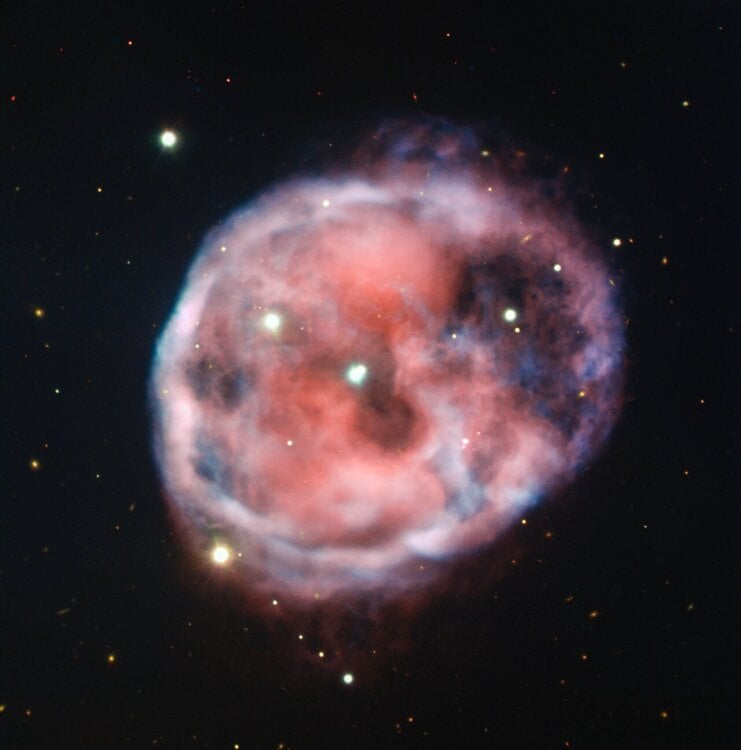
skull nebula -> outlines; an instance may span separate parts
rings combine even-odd
[[[395,595],[430,583],[423,562],[453,558],[489,543],[549,491],[570,481],[604,442],[620,410],[624,328],[607,267],[552,183],[525,175],[507,156],[484,153],[468,131],[437,125],[388,126],[371,138],[364,157],[349,160],[346,169],[275,185],[209,234],[189,273],[178,304],[157,345],[151,385],[157,459],[172,512],[198,550],[228,549],[234,575],[252,590],[278,593],[297,603],[334,596]]]

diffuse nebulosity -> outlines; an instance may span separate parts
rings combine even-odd
[[[251,590],[279,594],[299,605],[333,597],[389,596],[428,584],[419,561],[448,558],[488,543],[550,489],[569,480],[604,441],[619,412],[623,345],[622,322],[606,267],[569,211],[545,197],[544,183],[515,176],[503,158],[483,158],[472,134],[443,123],[386,126],[371,139],[372,155],[360,167],[276,185],[209,235],[191,270],[174,313],[158,343],[152,378],[157,457],[172,511],[205,555],[217,543],[230,552],[235,576]]]

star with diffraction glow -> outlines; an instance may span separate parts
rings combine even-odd
[[[178,138],[176,133],[172,130],[166,129],[161,133],[160,138],[160,142],[163,147],[167,149],[171,149],[175,147],[178,142]]]
[[[277,332],[281,325],[281,319],[279,315],[273,312],[268,312],[263,319],[263,324],[266,328],[272,332]]]
[[[213,550],[211,554],[212,559],[215,564],[219,565],[224,565],[229,562],[231,556],[231,552],[226,546],[219,544]]]

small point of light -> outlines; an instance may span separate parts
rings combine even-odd
[[[506,322],[514,322],[517,317],[517,312],[512,308],[508,308],[503,312],[503,317]]]
[[[554,272],[559,273],[561,272],[562,268],[561,264],[557,263],[553,265],[553,268]]]
[[[115,653],[109,653],[107,656],[107,663],[112,664],[116,662],[116,657]]]
[[[44,318],[46,313],[44,309],[40,307],[38,307],[34,309],[34,316],[39,319]]]
[[[615,247],[619,247],[622,245],[622,241],[621,238],[614,238],[612,241],[612,245]]]
[[[286,445],[289,447],[292,447],[294,444],[293,440],[290,439],[286,441]]]
[[[331,202],[327,199],[323,199],[321,205],[326,208],[328,208],[331,204]]]
[[[318,653],[318,657],[320,658],[324,658],[325,656],[325,652],[323,651],[319,651]]]
[[[96,189],[99,194],[103,192],[103,188],[102,186],[98,186],[97,189]]]
[[[227,247],[224,245],[223,244],[220,248],[220,250],[223,254],[224,253],[227,251]]]
[[[219,565],[224,565],[230,560],[231,554],[229,549],[223,545],[217,545],[213,550],[211,555],[213,562]]]
[[[354,677],[353,674],[348,672],[343,675],[342,679],[343,683],[347,685],[351,685],[354,681]]]
[[[467,438],[463,438],[461,441],[463,445],[468,445],[470,442],[471,441]]]
[[[526,518],[522,518],[520,523],[523,525],[527,525],[528,522]]]
[[[687,108],[690,106],[690,101],[688,100],[683,100],[682,103],[682,107]]]
[[[598,158],[600,159],[604,159],[605,158],[605,154],[601,152],[598,154]]]
[[[278,604],[278,600],[277,599],[273,599],[272,601],[272,605],[275,606],[279,605]]]
[[[482,157],[486,157],[490,156],[490,151],[486,149],[485,149],[480,152]]]
[[[177,143],[178,139],[176,133],[171,130],[164,130],[160,136],[160,141],[162,146],[166,148],[173,148]]]
[[[276,332],[280,328],[281,322],[281,317],[276,313],[269,313],[264,316],[263,320],[263,324],[269,331]]]
[[[586,395],[586,390],[583,389],[578,392],[579,399],[580,398],[584,398]]]
[[[31,470],[36,471],[40,469],[41,467],[41,463],[37,459],[33,458],[29,461],[29,466]]]
[[[347,370],[346,373],[347,380],[354,385],[360,385],[365,379],[369,369],[364,365],[359,363],[350,365]]]
[[[665,266],[668,265],[669,261],[669,260],[668,256],[663,256],[661,260],[661,264]]]
[[[518,326],[513,329],[515,333],[519,334],[521,332],[521,328]]]

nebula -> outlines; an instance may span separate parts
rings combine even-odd
[[[551,182],[518,172],[507,155],[484,152],[470,131],[438,123],[383,126],[345,166],[278,184],[235,213],[207,237],[189,273],[180,300],[157,345],[151,381],[156,456],[171,510],[197,549],[207,556],[214,547],[249,591],[278,595],[299,604],[340,596],[395,596],[432,583],[424,561],[451,559],[491,543],[541,497],[572,480],[604,443],[620,410],[624,338],[618,299],[604,259]]]

